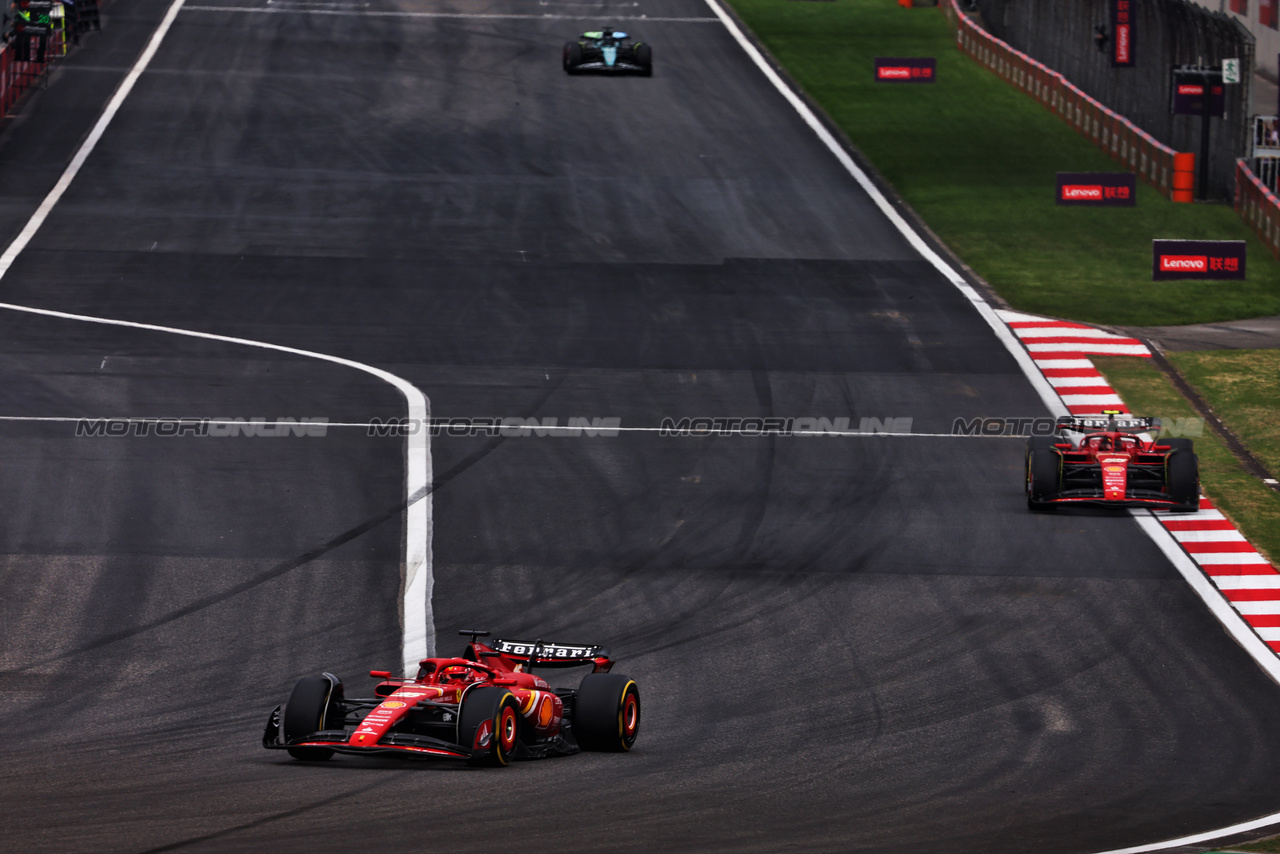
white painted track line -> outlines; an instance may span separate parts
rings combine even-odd
[[[0,279],[5,275],[18,255],[23,251],[47,218],[49,214],[71,184],[156,52],[183,6],[184,0],[174,0],[148,44],[119,86],[96,123],[53,188],[40,205],[19,234],[0,256]]]
[[[434,652],[434,632],[431,599],[433,587],[431,544],[432,526],[430,483],[432,475],[428,432],[421,431],[406,438],[406,497],[404,559],[402,566],[402,657],[406,673],[416,672],[416,661]],[[29,244],[85,163],[158,49],[184,5],[184,0],[174,0],[148,43],[107,104],[106,108],[56,183],[13,242],[0,255],[0,279],[8,272],[16,258]],[[74,321],[138,329],[217,341],[286,353],[325,361],[365,372],[393,386],[406,398],[409,419],[426,419],[429,415],[429,402],[423,393],[406,380],[381,369],[366,364],[321,353],[230,336],[2,303],[0,309]]]
[[[1025,441],[1024,435],[971,433],[880,432],[853,430],[806,431],[796,430],[788,434],[738,428],[727,428],[689,436],[677,436],[672,438],[706,438],[712,436],[732,436],[744,438],[937,438],[970,440],[975,439],[999,439]],[[108,416],[90,417],[68,416],[26,416],[0,415],[0,423],[27,423],[74,424],[85,421],[156,422],[170,422],[184,420],[153,416]],[[585,428],[567,425],[544,425],[517,429],[526,429],[550,436],[567,436],[579,438]],[[633,427],[618,426],[598,429],[619,433],[665,433],[668,428],[651,426]],[[343,422],[326,421],[319,425],[325,428],[351,428],[367,430],[378,425],[371,421]],[[243,422],[225,418],[193,419],[212,425],[236,425]],[[298,422],[267,419],[262,422],[262,427],[299,426]],[[287,352],[309,353],[309,351],[293,351],[288,348],[279,348]],[[478,432],[474,436],[492,436],[493,434]],[[258,343],[258,345],[274,349],[274,345]],[[331,358],[318,354],[311,354],[316,358]],[[198,333],[182,332],[181,334],[202,335]],[[447,430],[441,429],[442,434],[448,436]],[[249,343],[237,338],[237,343]],[[150,328],[139,323],[140,328]],[[225,340],[213,335],[216,340]],[[0,303],[0,308],[8,307]]]
[[[1061,389],[1071,387],[1086,387],[1091,388],[1104,386],[1106,384],[1101,375],[1096,373],[1092,376],[1060,377],[1049,377],[1048,380],[1056,389]]]
[[[1112,340],[1116,338],[1115,334],[1100,329],[1088,328],[1081,328],[1077,326],[1066,327],[1058,324],[1042,324],[1044,325],[1029,326],[1019,330],[1019,337],[1025,340],[1035,338],[1063,338]]]
[[[1243,615],[1280,615],[1280,599],[1265,599],[1231,602],[1232,606]]]
[[[1182,543],[1195,542],[1224,542],[1229,541],[1246,542],[1245,537],[1238,530],[1230,529],[1190,530],[1176,530],[1172,532],[1175,539]]]
[[[1087,344],[1089,352],[1104,355],[1120,355],[1141,356],[1147,353],[1147,349],[1143,345],[1114,344]],[[1072,342],[1056,344],[1028,344],[1028,349],[1034,353],[1068,353],[1079,352],[1085,345],[1081,342]]]

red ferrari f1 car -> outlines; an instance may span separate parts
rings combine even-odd
[[[1025,463],[1027,506],[1036,511],[1057,505],[1086,503],[1113,506],[1142,506],[1179,511],[1196,511],[1199,507],[1198,459],[1188,438],[1152,438],[1160,429],[1159,418],[1123,416],[1113,412],[1097,416],[1060,416],[1055,435],[1028,438]]]
[[[630,751],[638,734],[641,706],[637,684],[626,676],[610,673],[614,662],[605,648],[591,646],[498,640],[489,645],[477,641],[489,632],[466,630],[471,640],[460,658],[423,658],[415,678],[393,677],[388,671],[371,671],[370,676],[381,680],[368,699],[347,699],[342,682],[331,673],[300,679],[285,704],[272,710],[263,737],[264,748],[285,750],[299,760],[327,760],[336,752],[354,754],[389,754],[412,758],[455,758],[477,765],[506,766],[511,760],[573,754],[579,751]],[[553,689],[533,668],[563,668],[593,665],[576,689]]]

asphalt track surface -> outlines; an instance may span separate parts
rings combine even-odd
[[[1168,351],[1234,349],[1280,348],[1280,316],[1275,316],[1220,323],[1157,327],[1128,327],[1129,333],[1155,342],[1163,349]]]
[[[586,755],[489,770],[344,757],[310,766],[258,747],[265,716],[300,676],[330,669],[358,694],[365,671],[398,663],[403,442],[334,425],[324,437],[78,437],[68,422],[0,422],[0,591],[0,822],[6,851],[345,851],[361,847],[598,851],[1089,852],[1180,836],[1275,812],[1280,690],[1244,656],[1130,519],[1099,513],[1029,515],[1019,490],[1022,450],[1017,440],[907,437],[444,437],[433,440],[435,616],[442,651],[472,624],[510,636],[607,643],[644,692],[643,733],[630,755]],[[978,314],[894,232],[717,23],[651,19],[710,16],[692,0],[641,0],[609,11],[656,45],[653,79],[569,78],[559,70],[559,43],[600,20],[599,6],[461,1],[430,5],[271,3],[278,13],[185,10],[77,181],[0,285],[2,301],[241,336],[356,359],[396,372],[428,393],[436,416],[604,417],[655,428],[665,416],[911,417],[914,432],[948,432],[955,417],[1044,414],[1041,402]],[[0,392],[6,417],[326,417],[337,424],[400,414],[396,391],[355,370],[226,344],[0,312]],[[163,2],[122,2],[0,138],[0,226],[7,244],[39,202],[164,13]],[[393,10],[458,17],[368,15]]]

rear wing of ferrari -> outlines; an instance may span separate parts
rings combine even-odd
[[[612,665],[608,649],[598,645],[580,645],[514,640],[496,639],[489,645],[493,650],[516,662],[532,663],[534,667],[540,668],[573,667],[587,665],[601,666],[602,660]]]
[[[1158,431],[1161,427],[1161,419],[1157,417],[1144,417],[1114,414],[1084,416],[1062,416],[1057,419],[1057,429],[1084,432],[1103,431],[1114,432],[1129,432]]]

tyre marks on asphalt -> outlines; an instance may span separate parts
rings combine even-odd
[[[145,849],[139,854],[159,854],[200,845],[259,828],[265,825],[303,815],[319,809],[331,806],[385,786],[409,773],[405,771],[395,772],[388,771],[377,778],[374,782],[286,810],[275,813],[241,824],[155,847]]]
[[[424,430],[406,436],[404,525],[406,529],[404,559],[400,567],[403,594],[400,605],[402,632],[402,659],[405,672],[412,672],[419,659],[434,654],[434,621],[431,607],[434,583],[431,561],[431,461],[429,440]],[[37,234],[81,170],[164,41],[186,0],[174,0],[152,37],[61,176],[17,236],[0,255],[0,279]],[[423,424],[429,416],[429,400],[414,385],[396,375],[367,364],[325,354],[258,341],[179,328],[49,310],[28,306],[0,304],[0,309],[90,323],[146,330],[246,346],[323,360],[365,372],[395,387],[405,398],[409,419]]]
[[[49,665],[70,660],[108,645],[133,638],[214,606],[261,587],[271,581],[328,555],[337,549],[386,523],[403,515],[411,500],[406,500],[348,530],[341,533],[305,553],[280,562],[225,589],[187,602],[181,606],[151,619],[90,640],[69,649],[62,650],[43,658],[28,660],[23,666],[4,671],[8,674],[31,673]]]

